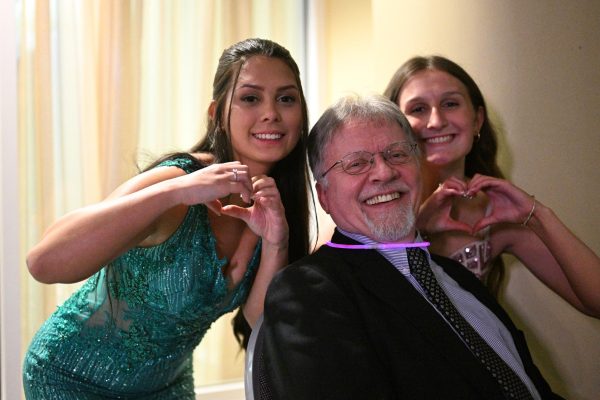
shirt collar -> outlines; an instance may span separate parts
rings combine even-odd
[[[360,243],[370,245],[374,245],[380,243],[367,236],[361,234],[349,232],[337,227],[336,229],[342,234]],[[417,232],[416,236],[413,242],[419,242],[423,241],[422,237],[418,231]],[[388,249],[390,250],[397,251],[399,250],[404,251],[406,250],[401,248],[399,249]],[[427,249],[423,248],[427,253],[429,253]]]
[[[345,236],[349,237],[351,239],[355,240],[360,243],[365,244],[377,244],[380,243],[376,241],[367,236],[363,235],[359,233],[355,233],[346,231],[339,227],[335,227],[339,232]],[[424,241],[420,234],[417,230],[417,234],[413,242],[419,242]]]

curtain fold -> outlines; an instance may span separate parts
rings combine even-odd
[[[91,1],[69,0],[21,0],[19,10],[20,36],[19,59],[19,132],[23,158],[21,162],[20,180],[26,201],[22,242],[27,250],[33,246],[52,222],[72,210],[101,200],[119,185],[159,155],[177,150],[186,150],[198,141],[204,133],[206,111],[211,99],[212,78],[222,49],[246,37],[262,37],[274,40],[288,48],[302,67],[301,50],[304,36],[302,18],[297,18],[304,8],[302,0],[201,0],[113,0]],[[196,383],[203,384],[243,378],[243,356],[233,338],[228,316],[215,323],[195,354]],[[43,285],[34,281],[23,266],[22,314],[23,352],[42,322],[80,285]]]

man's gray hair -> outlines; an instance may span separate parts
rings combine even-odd
[[[406,134],[409,141],[417,143],[416,137],[408,121],[397,105],[381,95],[369,95],[365,96],[355,95],[350,95],[341,98],[324,112],[311,130],[308,138],[307,147],[309,162],[315,180],[319,180],[324,168],[322,164],[324,154],[334,135],[347,123],[354,121],[398,124]],[[420,160],[420,153],[418,145],[415,151],[416,160]]]

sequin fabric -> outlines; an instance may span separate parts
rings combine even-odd
[[[209,225],[207,210],[204,205],[191,206],[178,230],[162,244],[147,248],[134,248],[121,256],[86,281],[42,326],[33,339],[24,360],[23,379],[26,397],[33,400],[60,399],[194,399],[194,386],[192,372],[192,352],[214,321],[222,315],[237,308],[246,299],[260,256],[260,241],[256,249],[243,279],[235,289],[228,291],[226,280],[221,271],[228,261],[218,257],[215,246],[216,242]],[[180,167],[190,174],[194,169],[192,160],[177,158],[160,164]]]
[[[459,262],[473,273],[481,280],[489,271],[491,267],[490,261],[491,257],[491,244],[487,236],[484,240],[471,242],[451,255],[450,258],[451,258]]]

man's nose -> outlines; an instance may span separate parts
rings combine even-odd
[[[374,155],[374,156],[371,160],[370,178],[377,181],[388,181],[392,179],[397,176],[398,172],[394,165],[389,164],[385,159],[381,153],[379,153]]]

